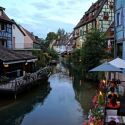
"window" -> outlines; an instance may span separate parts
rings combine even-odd
[[[119,27],[119,22],[120,14],[119,12],[117,15],[117,24]]]
[[[2,16],[2,11],[0,9],[0,16]]]
[[[114,28],[111,28],[111,32],[114,32]]]
[[[15,25],[13,25],[13,29],[15,29]]]
[[[82,35],[82,30],[80,30],[80,35]]]
[[[104,12],[104,15],[108,15],[108,12]]]
[[[0,30],[5,30],[6,32],[6,24],[0,23]]]
[[[5,41],[1,41],[0,39],[0,45],[3,45],[5,48],[7,46],[7,42]]]

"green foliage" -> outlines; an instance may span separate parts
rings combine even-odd
[[[39,57],[38,58],[38,59],[36,63],[36,67],[37,71],[40,67],[45,67],[46,66],[45,59],[44,55],[42,50],[34,50],[32,51],[32,55]]]
[[[80,49],[75,49],[72,54],[72,61],[74,68],[78,71],[82,70],[81,69],[81,62],[79,62],[80,56]]]
[[[98,99],[98,105],[103,106],[104,104],[104,100],[103,95],[99,94]]]
[[[68,55],[66,59],[66,63],[69,64],[70,64],[71,60],[72,59],[70,55]]]
[[[105,34],[99,30],[95,29],[91,29],[93,30],[87,34],[86,34],[85,38],[85,42],[83,44],[83,48],[81,50],[81,66],[83,74],[86,77],[84,78],[91,79],[98,79],[98,72],[87,72],[91,69],[94,68],[99,65],[100,65],[100,59],[101,61],[104,57],[106,53],[105,50],[107,47],[107,43],[106,41]]]
[[[49,52],[52,56],[52,59],[57,59],[58,57],[58,53],[52,48],[54,47],[50,48],[52,49],[48,48],[48,54]]]
[[[23,78],[24,80],[29,81],[31,77],[31,74],[26,74]]]
[[[60,29],[60,27],[57,32],[57,35],[62,36],[65,34],[65,30],[64,29]]]
[[[93,117],[100,119],[103,119],[104,117],[104,107],[102,106],[98,106],[100,107],[96,107],[93,111],[92,114],[92,118]]]
[[[45,59],[45,63],[48,63],[51,59],[51,57],[47,54],[49,53],[44,53]]]
[[[99,80],[104,80],[105,78],[105,72],[104,71],[100,71],[98,75]]]
[[[5,76],[1,76],[0,79],[0,83],[5,83],[9,82],[9,78]]]

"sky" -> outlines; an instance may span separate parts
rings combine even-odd
[[[33,32],[35,36],[45,39],[47,35],[47,33],[52,32],[58,33],[57,32],[57,31],[59,28],[63,29],[68,33],[73,31],[73,29],[77,24],[84,14],[89,8],[92,4],[93,3],[97,1],[98,0],[3,0],[0,2],[0,6],[6,8],[5,12],[10,19],[14,19],[15,20],[17,24],[19,24],[30,32]]]

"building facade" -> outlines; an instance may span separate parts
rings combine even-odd
[[[102,30],[100,31],[106,32],[113,22],[114,20],[114,8],[113,3],[114,5],[114,0],[97,0],[97,2],[93,3],[91,7],[85,12],[85,14],[80,20],[76,27],[74,28],[75,34],[74,43],[75,41],[76,47],[77,45],[79,49],[80,48],[82,47],[82,44],[85,40],[85,34],[89,33],[92,29],[92,28],[96,28]]]
[[[115,57],[119,57],[125,60],[125,0],[115,0],[115,34],[116,38],[115,45]],[[123,73],[125,76],[125,71]]]
[[[13,44],[12,39],[12,24],[15,23],[11,20],[9,18],[5,13],[4,10],[5,12],[5,8],[1,7],[0,8],[0,45],[2,45],[9,48],[10,49],[12,49],[12,42]]]

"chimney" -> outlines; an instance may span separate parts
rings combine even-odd
[[[35,39],[38,40],[38,36],[35,36]]]
[[[58,40],[60,38],[59,34],[58,36]]]
[[[33,36],[33,32],[31,32],[32,37]]]

